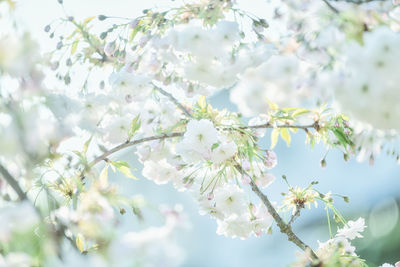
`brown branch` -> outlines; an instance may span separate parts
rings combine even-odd
[[[27,196],[25,192],[23,191],[18,182],[9,172],[1,163],[0,166],[0,172],[5,180],[11,187],[18,196],[21,201],[27,199]]]
[[[241,175],[247,175],[250,179],[250,185],[252,189],[255,193],[261,200],[277,224],[281,232],[288,236],[288,240],[292,242],[304,251],[309,253],[314,260],[318,260],[318,257],[313,250],[300,239],[292,230],[290,225],[285,223],[273,206],[266,195],[260,190],[253,180],[251,176],[247,174],[247,173],[239,164],[235,164],[235,167]]]
[[[131,141],[127,141],[107,151],[93,160],[93,161],[89,163],[90,168],[91,167],[95,165],[99,162],[106,159],[108,156],[127,147],[133,146],[142,143],[155,140],[162,140],[175,137],[180,137],[184,135],[184,132],[176,132],[174,133],[157,135]]]
[[[270,128],[290,128],[305,129],[309,129],[311,128],[318,129],[318,126],[319,127],[317,122],[314,123],[309,125],[292,125],[288,124],[278,125],[273,125],[268,122],[268,123],[258,125],[248,126],[242,126],[237,128],[242,129],[251,129]]]

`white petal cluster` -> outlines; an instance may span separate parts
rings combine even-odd
[[[200,160],[210,160],[215,163],[220,163],[234,156],[237,150],[236,144],[232,141],[227,140],[218,136],[218,132],[210,120],[203,119],[201,120],[192,120],[188,123],[186,132],[183,139],[176,147],[177,154],[181,156],[183,161],[190,164]],[[213,148],[214,144],[218,146],[214,150]]]
[[[232,102],[236,104],[241,112],[246,116],[254,116],[268,112],[269,108],[268,100],[279,105],[281,107],[293,107],[297,105],[299,100],[302,96],[302,91],[298,89],[300,74],[301,74],[300,61],[296,56],[289,54],[287,55],[280,55],[272,56],[269,60],[257,67],[247,69],[241,78],[239,83],[231,92],[230,98]]]
[[[154,181],[157,184],[165,184],[169,182],[170,181],[175,181],[179,183],[179,181],[181,177],[175,167],[170,164],[164,159],[156,162],[152,161],[147,161],[144,163],[144,167],[142,172],[143,176],[149,179]]]
[[[363,218],[360,218],[356,221],[349,221],[346,226],[341,229],[339,229],[335,237],[323,243],[319,242],[319,247],[316,252],[318,256],[322,259],[329,259],[333,252],[337,251],[339,248],[339,252],[343,255],[352,256],[356,256],[355,247],[351,245],[349,240],[353,240],[355,238],[362,238],[361,232],[363,232],[365,228],[365,222]]]
[[[338,230],[337,236],[341,236],[347,239],[348,239],[352,240],[356,238],[360,238],[364,237],[359,233],[363,232],[366,227],[364,218],[360,218],[356,221],[348,221],[347,225],[346,225],[341,229]]]
[[[387,27],[382,26],[364,34],[363,44],[356,43],[352,43],[344,49],[344,70],[341,77],[335,77],[337,80],[335,84],[335,97],[340,109],[359,120],[370,124],[374,127],[380,129],[400,129],[400,107],[398,104],[400,100],[400,92],[397,87],[400,82],[400,77],[397,72],[400,65],[399,59],[400,57],[400,34],[391,30]]]
[[[249,47],[241,49],[236,57],[233,56],[233,52],[238,46],[240,38],[240,34],[238,24],[232,21],[221,20],[212,28],[204,28],[199,21],[192,21],[186,25],[180,25],[169,31],[162,42],[163,44],[172,47],[168,52],[170,55],[163,54],[167,58],[180,58],[179,62],[175,62],[175,69],[181,68],[181,74],[188,82],[211,87],[213,91],[231,86],[237,79],[237,75],[250,66],[256,66],[260,64],[272,54],[273,49],[271,45],[261,44],[253,47]],[[185,62],[184,58],[188,58]]]

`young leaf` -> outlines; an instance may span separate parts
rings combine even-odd
[[[86,153],[90,144],[91,141],[93,137],[93,134],[84,144],[83,149],[83,153],[81,154],[86,155]]]
[[[308,113],[312,112],[311,111],[307,109],[301,108],[298,109],[292,113],[292,117],[294,117]]]
[[[290,132],[289,132],[287,128],[282,128],[280,132],[282,139],[286,141],[287,146],[290,146],[291,140]]]
[[[76,245],[77,247],[80,251],[82,254],[85,250],[84,249],[84,237],[80,234],[79,233],[76,237]]]
[[[83,23],[83,25],[86,25],[95,18],[96,18],[96,16],[93,16],[86,18]]]
[[[140,129],[141,123],[139,115],[137,115],[132,121],[130,127],[130,129],[128,135],[128,136],[130,140],[139,129]]]
[[[122,173],[127,177],[130,178],[137,180],[138,178],[134,176],[131,172],[130,167],[128,163],[124,161],[115,161],[110,163],[114,166]]]
[[[107,163],[101,172],[99,176],[99,182],[101,187],[104,188],[108,186],[108,169],[109,165]]]
[[[80,39],[77,39],[72,43],[71,48],[71,55],[73,55],[76,51],[78,46],[79,40]]]
[[[199,107],[202,109],[204,109],[206,106],[206,98],[205,96],[201,96],[198,98],[198,102],[197,102]]]
[[[266,100],[270,108],[270,109],[275,110],[277,110],[279,108],[277,104],[274,103],[267,98],[266,99]]]
[[[280,130],[279,128],[274,128],[271,133],[271,144],[270,149],[272,150],[276,145],[278,141]]]

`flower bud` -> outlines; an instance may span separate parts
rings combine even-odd
[[[106,32],[102,32],[100,35],[100,39],[104,40],[107,36],[108,33]]]
[[[266,150],[266,154],[263,160],[263,162],[267,169],[271,169],[275,167],[277,164],[277,156],[275,152],[271,150]]]
[[[44,29],[45,32],[49,32],[51,30],[51,26],[50,25],[46,25]]]
[[[114,52],[116,47],[115,46],[115,42],[109,42],[111,43],[107,43],[104,48],[104,52],[108,57],[109,55],[109,57],[113,55]]]
[[[108,18],[107,16],[103,15],[99,15],[98,18],[101,22],[102,21]]]
[[[56,48],[58,49],[58,50],[62,48],[63,44],[60,40],[57,44]]]
[[[133,29],[135,29],[139,23],[140,20],[136,19],[132,20],[130,23],[130,27]]]
[[[323,158],[320,163],[321,168],[326,168],[327,163],[325,158]]]
[[[72,66],[72,61],[69,57],[66,61],[66,66]]]
[[[372,154],[369,159],[369,165],[372,165],[370,166],[374,165],[374,158]]]

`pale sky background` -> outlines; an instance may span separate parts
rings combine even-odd
[[[295,137],[291,148],[287,148],[281,141],[276,148],[279,162],[278,166],[272,171],[278,178],[275,183],[266,190],[271,199],[276,201],[281,200],[280,192],[285,191],[285,185],[279,177],[284,173],[293,185],[306,186],[313,180],[319,180],[320,184],[316,187],[322,192],[330,191],[350,197],[350,205],[344,203],[338,199],[337,204],[341,211],[352,219],[356,219],[360,216],[365,216],[368,224],[368,211],[371,206],[381,201],[386,201],[400,196],[400,168],[393,159],[383,155],[375,161],[375,165],[371,167],[366,163],[358,163],[353,159],[347,163],[342,160],[342,153],[331,151],[327,157],[327,169],[321,169],[318,164],[325,152],[321,146],[313,150],[304,145],[304,133],[299,133]],[[197,267],[215,267],[220,266],[235,267],[250,266],[254,267],[269,266],[282,266],[294,261],[296,247],[287,242],[286,238],[275,228],[272,236],[253,237],[243,241],[216,235],[216,222],[206,216],[199,216],[196,205],[188,194],[176,192],[170,185],[158,186],[142,177],[139,182],[115,177],[121,184],[121,188],[127,192],[141,192],[149,199],[157,203],[183,203],[192,223],[192,229],[182,234],[181,243],[186,250],[186,260],[184,266]],[[64,0],[67,13],[79,19],[101,14],[128,17],[134,17],[140,15],[143,9],[155,6],[170,6],[172,2],[164,0],[145,0],[141,1],[133,0]],[[18,4],[17,16],[32,34],[34,39],[38,40],[43,50],[48,50],[54,48],[55,44],[42,29],[54,19],[64,15],[62,9],[56,0],[21,0]],[[316,240],[324,241],[329,238],[325,214],[322,206],[317,209],[303,212],[304,214],[295,224],[294,229],[304,241],[314,247],[318,246]],[[245,8],[261,16],[268,6],[265,1],[253,0],[237,1]],[[225,91],[212,98],[213,106],[218,107],[228,107],[235,109],[228,101],[228,96]],[[132,151],[128,151],[120,157],[128,159],[132,162]],[[359,242],[360,246],[372,246],[365,240]],[[397,216],[392,219],[397,221]]]

